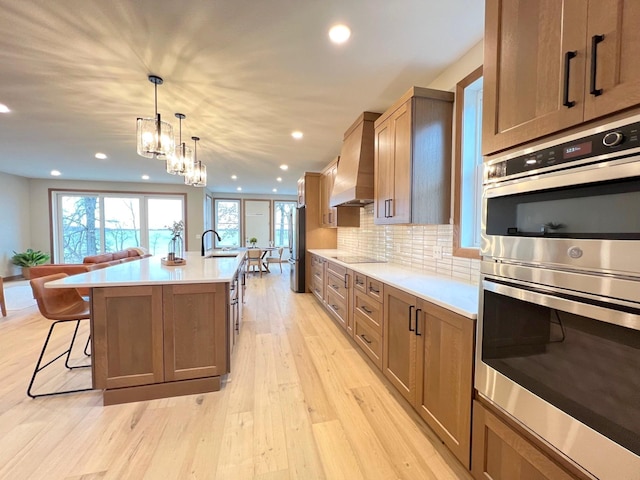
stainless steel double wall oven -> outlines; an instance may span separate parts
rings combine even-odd
[[[503,156],[490,162],[485,169],[480,309],[478,326],[475,385],[479,393],[597,479],[640,479],[640,115]]]

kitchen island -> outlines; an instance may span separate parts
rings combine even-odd
[[[46,284],[46,288],[89,287],[91,292],[92,377],[94,388],[104,390],[103,399],[105,405],[220,390],[221,376],[230,371],[230,338],[234,335],[229,320],[232,294],[239,288],[237,278],[244,259],[244,252],[235,257],[205,258],[194,252],[187,252],[185,266],[163,266],[160,257],[150,257],[137,262],[131,262],[72,276]]]

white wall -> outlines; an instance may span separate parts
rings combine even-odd
[[[22,177],[8,174],[0,173],[0,276],[6,277],[20,274],[20,268],[12,264],[10,260],[14,250],[19,252],[30,248],[39,249],[31,243],[31,234],[29,218],[30,212],[29,179]],[[46,247],[40,249],[48,252],[50,248]]]
[[[448,91],[454,91],[457,83],[477,68],[483,64],[483,40],[481,40],[466,53],[446,69],[426,87],[430,88]]]
[[[205,189],[183,185],[138,183],[116,182],[95,182],[64,180],[51,180],[31,179],[29,182],[31,202],[30,221],[31,238],[34,249],[40,249],[48,252],[52,250],[51,243],[49,188],[97,191],[136,192],[151,193],[187,193],[187,230],[185,236],[187,250],[200,250],[200,235],[204,229],[204,201]]]

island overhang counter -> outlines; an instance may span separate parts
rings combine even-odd
[[[47,288],[89,287],[91,294],[91,324],[92,380],[94,389],[103,389],[103,400],[105,405],[220,390],[222,376],[230,371],[230,341],[233,331],[229,324],[232,292],[238,289],[238,274],[243,264],[244,253],[235,257],[205,258],[194,252],[187,252],[185,265],[165,267],[159,257],[152,257],[64,278],[45,284]]]

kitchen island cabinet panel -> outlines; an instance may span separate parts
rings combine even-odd
[[[182,380],[215,376],[227,373],[225,317],[227,309],[227,292],[228,284],[218,283],[203,284],[165,285],[163,294],[164,312],[164,366],[165,381]]]
[[[94,288],[92,298],[93,377],[96,388],[105,389],[118,388],[156,383],[163,381],[163,325],[156,320],[162,317],[162,286],[129,286],[128,287]]]

